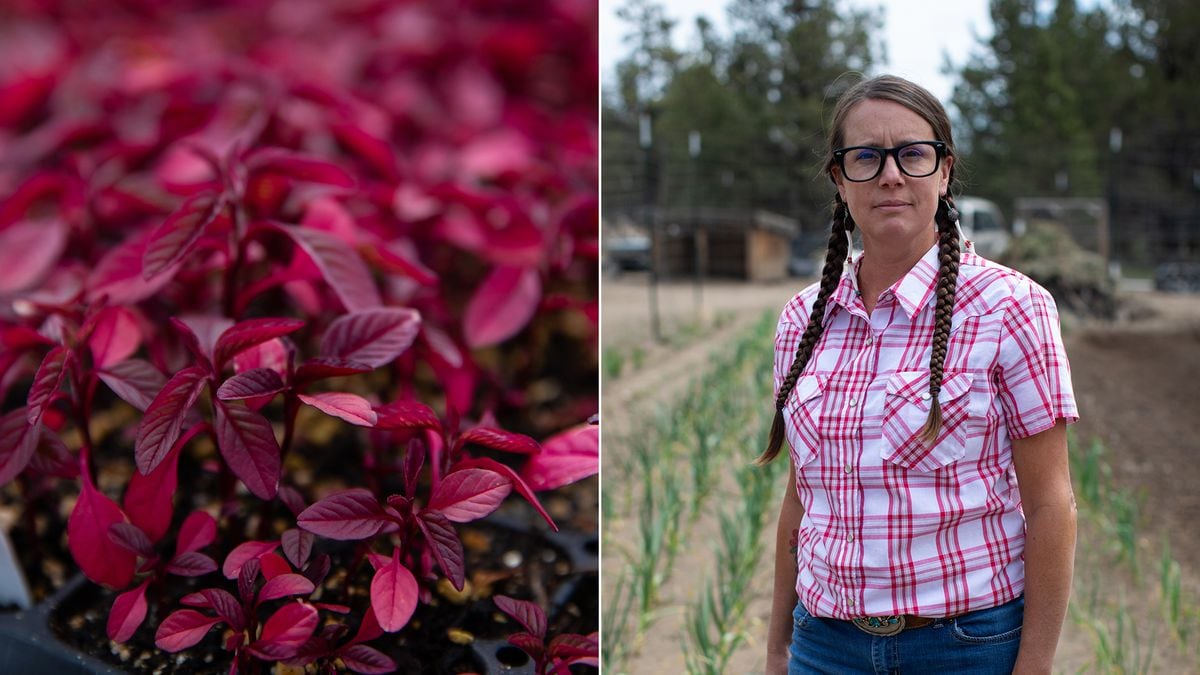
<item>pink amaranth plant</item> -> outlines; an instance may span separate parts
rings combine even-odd
[[[598,469],[596,357],[598,268],[596,3],[579,0],[413,2],[286,2],[279,0],[161,3],[132,0],[102,11],[89,3],[29,0],[0,9],[0,372],[0,482],[3,502],[25,506],[21,531],[38,532],[37,512],[57,512],[57,499],[74,500],[65,523],[66,545],[78,570],[112,593],[105,631],[115,643],[140,639],[170,653],[213,639],[228,655],[231,672],[263,672],[272,663],[384,673],[396,668],[413,615],[436,610],[443,583],[463,595],[473,580],[461,529],[503,507],[532,514],[557,529],[538,495],[580,481]],[[335,581],[368,585],[366,594],[329,599]]]

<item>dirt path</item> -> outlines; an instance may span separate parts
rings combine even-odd
[[[1200,597],[1200,489],[1200,413],[1200,297],[1139,293],[1129,299],[1143,308],[1138,320],[1120,324],[1090,324],[1064,318],[1064,332],[1082,419],[1074,430],[1082,443],[1098,437],[1109,449],[1108,458],[1118,485],[1133,489],[1141,498],[1144,527],[1140,532],[1146,543],[1159,542],[1164,531],[1170,533],[1174,556],[1182,565],[1185,591],[1192,598]],[[712,350],[719,349],[767,310],[777,311],[805,282],[796,280],[773,285],[711,284],[703,289],[703,310],[698,312],[691,284],[661,284],[659,298],[665,332],[681,338],[662,346],[650,339],[649,294],[644,278],[630,277],[604,281],[603,292],[602,342],[605,349],[643,350],[642,368],[604,381],[603,413],[609,437],[629,432],[638,415],[657,403],[673,401],[691,380],[702,374]],[[661,610],[638,654],[627,663],[626,673],[673,673],[682,671],[681,628],[685,604],[694,596],[697,570],[709,570],[707,542],[717,539],[717,523],[702,519],[690,533],[687,541],[698,543],[678,560],[676,577],[663,589]],[[748,613],[750,640],[738,653],[728,673],[761,672],[763,666],[761,638],[770,609],[767,570],[752,587]],[[1088,663],[1093,654],[1089,635],[1068,620],[1056,665],[1057,671],[1074,672]],[[615,460],[619,447],[605,442],[604,466]],[[1146,595],[1146,588],[1113,589],[1113,595]],[[1172,664],[1170,656],[1153,661],[1156,668]]]

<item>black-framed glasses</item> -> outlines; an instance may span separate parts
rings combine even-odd
[[[913,178],[926,177],[936,172],[940,165],[941,157],[947,153],[947,145],[939,141],[917,141],[890,148],[870,146],[853,146],[835,150],[833,154],[844,177],[851,182],[864,182],[872,180],[881,173],[887,156],[891,155],[902,173]]]

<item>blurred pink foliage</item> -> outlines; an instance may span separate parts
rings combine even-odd
[[[284,499],[295,514],[304,507],[279,463],[292,443],[304,444],[304,430],[291,428],[301,403],[338,418],[378,448],[363,455],[364,472],[409,472],[409,500],[422,464],[395,449],[427,445],[430,489],[456,470],[476,472],[511,486],[542,511],[529,489],[553,489],[597,471],[598,430],[577,427],[597,409],[598,106],[597,5],[593,0],[462,0],[419,2],[364,0],[121,1],[17,0],[0,8],[0,402],[0,476],[29,480],[80,479],[82,494],[72,551],[95,580],[120,588],[137,581],[129,556],[166,535],[180,447],[202,432],[214,437],[229,468],[261,500]],[[94,449],[87,434],[68,448],[58,436],[88,423],[100,384],[147,416],[136,431],[138,468],[122,508],[96,488]],[[109,632],[128,638],[146,613],[144,582],[123,594]],[[389,551],[391,577],[431,583],[433,557]],[[486,456],[479,446],[510,453],[518,472]],[[381,619],[391,631],[412,613],[407,605]],[[85,528],[100,522],[125,533],[121,542]],[[308,388],[337,375],[352,392]],[[271,421],[288,429],[281,446],[272,438]],[[512,438],[531,440],[514,452]],[[245,542],[246,531],[224,535]]]

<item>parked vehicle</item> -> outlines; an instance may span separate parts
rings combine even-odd
[[[993,202],[980,198],[965,196],[954,200],[960,212],[960,223],[964,236],[974,243],[975,252],[989,259],[997,259],[1007,248],[1012,235],[998,206]]]

